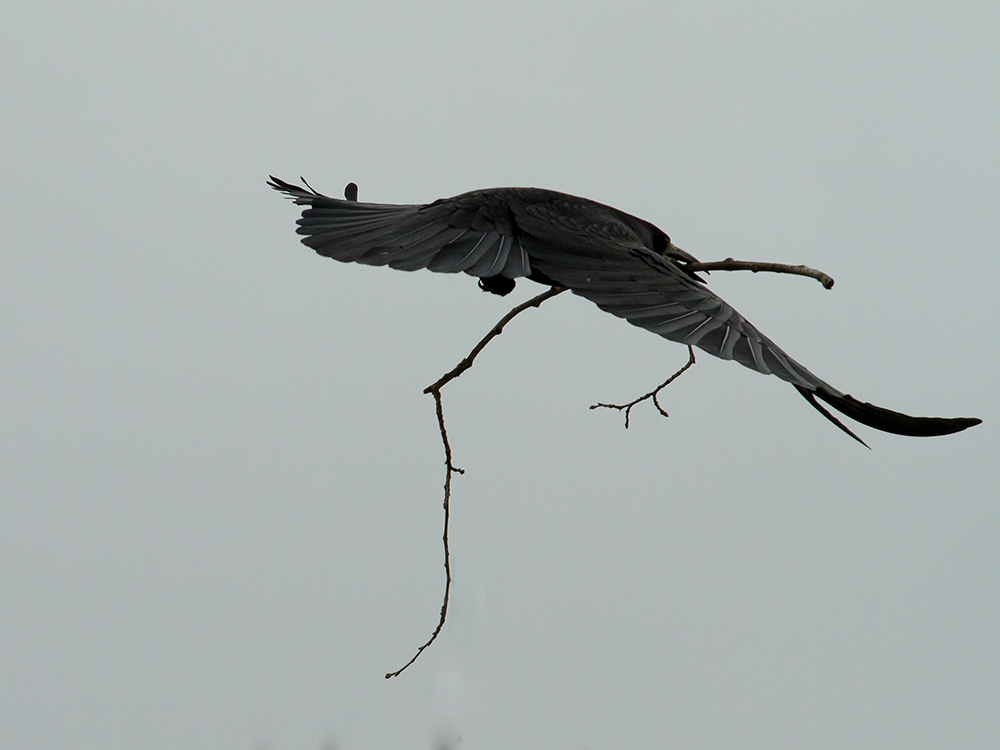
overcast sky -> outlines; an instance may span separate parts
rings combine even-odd
[[[0,33],[0,748],[260,750],[426,748],[996,748],[1000,742],[1000,347],[996,327],[1000,281],[1000,4],[990,1],[382,3],[38,2],[5,7]],[[684,363],[687,351],[566,294],[518,318],[443,395],[456,463],[467,471],[453,482],[453,611],[441,637],[401,678],[385,681],[433,630],[444,585],[440,541],[443,455],[427,386],[461,359],[502,314],[542,288],[525,280],[508,299],[480,293],[473,278],[340,264],[314,255],[294,235],[295,207],[264,185],[269,173],[336,195],[356,180],[363,200],[417,204],[481,187],[525,184],[587,196],[650,220],[700,259],[740,258],[811,264],[837,279],[832,292],[803,277],[712,273],[711,286],[815,374],[861,399],[918,415],[983,417],[984,425],[952,437],[914,440],[857,427],[870,452],[827,423],[788,384],[706,356],[662,395],[669,420],[640,405],[625,432],[620,415],[587,406],[642,394]]]

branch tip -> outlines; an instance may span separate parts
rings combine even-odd
[[[694,272],[720,270],[729,271],[748,270],[754,273],[763,272],[769,272],[803,276],[816,279],[827,289],[832,289],[835,283],[834,279],[824,272],[807,266],[765,262],[749,261],[739,261],[730,257],[722,261],[688,263],[682,266],[685,271]]]

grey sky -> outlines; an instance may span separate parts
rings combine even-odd
[[[997,306],[1000,173],[1000,7],[994,2],[680,3],[247,3],[210,7],[186,2],[22,3],[4,10],[0,31],[0,670],[0,748],[426,748],[441,742],[465,747],[994,748],[1000,740],[1000,532]],[[638,396],[685,362],[686,351],[564,294],[518,319],[443,396],[460,476],[453,495],[454,611],[441,639],[401,679],[385,681],[434,627],[443,583],[440,546],[442,455],[427,385],[454,365],[511,305],[540,290],[526,281],[506,300],[481,293],[472,279],[335,264],[297,244],[294,207],[263,185],[268,172],[336,195],[353,179],[365,201],[422,202],[480,187],[527,184],[591,197],[652,221],[704,261],[731,256],[815,265],[837,278],[832,292],[805,278],[713,273],[711,286],[812,372],[857,397],[913,414],[983,417],[985,424],[954,437],[919,440],[860,430],[869,452],[827,423],[786,384],[706,356],[664,394],[669,421],[640,406],[627,433],[618,414],[588,411],[589,404]]]

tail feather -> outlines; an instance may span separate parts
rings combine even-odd
[[[863,444],[865,443],[816,401],[816,396],[843,414],[856,421],[878,430],[895,434],[918,437],[941,436],[956,433],[981,423],[981,418],[952,418],[916,417],[893,411],[858,400],[849,395],[838,395],[819,388],[814,391],[796,385],[797,390],[819,411],[841,429]]]

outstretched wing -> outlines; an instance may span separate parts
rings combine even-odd
[[[427,269],[447,273],[463,272],[483,279],[500,276],[510,279],[526,276],[568,288],[608,312],[673,341],[694,346],[723,359],[733,360],[762,374],[772,374],[794,385],[817,410],[858,441],[864,443],[816,401],[816,396],[856,421],[883,431],[915,436],[947,435],[977,424],[982,420],[913,417],[859,401],[827,384],[793,359],[682,266],[694,258],[675,247],[663,232],[645,221],[599,203],[551,191],[528,188],[501,188],[477,191],[423,205],[372,204],[331,198],[272,177],[269,184],[306,208],[298,221],[302,242],[320,254],[340,261],[389,266],[401,270]]]
[[[271,177],[270,185],[291,197],[297,204],[309,206],[298,221],[298,233],[304,235],[302,242],[321,255],[345,262],[356,262],[369,265],[387,265],[394,269],[410,271],[426,268],[432,271],[446,273],[462,272],[482,278],[500,275],[511,279],[531,275],[530,261],[512,226],[505,226],[502,217],[474,200],[449,199],[428,205],[401,205],[366,203],[332,198]]]

